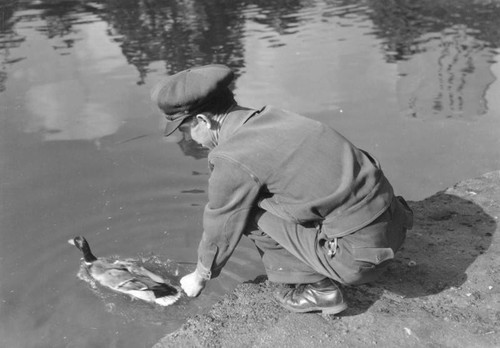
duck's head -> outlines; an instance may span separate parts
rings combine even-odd
[[[68,239],[68,243],[77,247],[83,253],[84,259],[86,263],[90,263],[98,259],[91,253],[90,247],[86,239],[82,236],[78,236],[69,240]]]

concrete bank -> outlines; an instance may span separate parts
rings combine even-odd
[[[500,213],[500,170],[459,183],[420,202],[409,202],[415,213],[415,226],[408,234],[404,247],[378,282],[362,286],[342,288],[350,307],[338,317],[315,314],[294,314],[282,309],[273,300],[272,293],[276,285],[269,283],[263,275],[252,282],[239,285],[233,293],[225,296],[206,314],[194,316],[179,330],[163,338],[154,348],[181,347],[362,347],[371,346],[394,347],[500,347],[500,235],[498,226]]]

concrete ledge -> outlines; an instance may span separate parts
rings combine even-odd
[[[232,294],[224,296],[208,313],[191,318],[181,329],[163,338],[154,348],[177,347],[352,347],[378,346],[383,347],[500,347],[500,235],[497,231],[500,212],[500,170],[477,178],[463,181],[420,202],[409,202],[415,213],[415,224],[413,230],[409,232],[404,247],[379,281],[368,285],[342,288],[350,306],[340,317],[326,316],[318,314],[294,314],[283,309],[273,301],[272,292],[276,285],[268,282],[265,277],[260,277],[253,282],[239,285]]]

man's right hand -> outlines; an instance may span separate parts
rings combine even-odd
[[[186,294],[190,297],[195,297],[199,295],[204,288],[207,282],[207,280],[200,276],[196,270],[194,272],[187,275],[180,279],[180,283],[182,288]]]

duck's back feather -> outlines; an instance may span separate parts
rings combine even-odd
[[[181,291],[179,287],[171,285],[168,281],[139,265],[128,260],[112,260],[104,258],[98,258],[93,255],[86,239],[82,236],[78,236],[67,241],[77,247],[84,255],[84,267],[91,278],[102,285],[116,291],[151,302],[166,306],[175,302],[181,297]]]
[[[181,293],[179,288],[167,283],[165,279],[151,272],[143,267],[128,261],[117,260],[112,262],[104,259],[99,259],[88,266],[88,271],[91,276],[102,285],[111,289],[149,302],[153,302],[165,306],[169,305],[177,301],[180,297]]]

